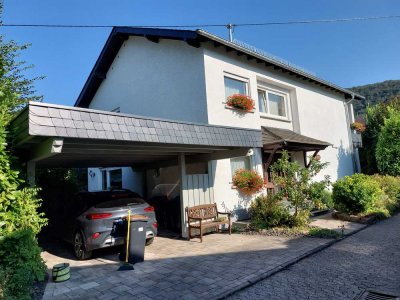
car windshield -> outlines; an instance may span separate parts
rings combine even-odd
[[[139,198],[115,198],[117,199],[112,199],[104,201],[106,199],[102,199],[102,201],[95,204],[94,207],[99,208],[105,208],[120,207],[137,205],[144,204],[145,202],[143,199]]]

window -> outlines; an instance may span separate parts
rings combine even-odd
[[[258,96],[259,106],[260,112],[261,112],[276,116],[283,117],[287,118],[286,107],[286,100],[287,98],[285,94],[282,94],[277,92],[266,90],[259,89],[258,92]]]
[[[266,95],[265,91],[261,90],[258,90],[258,96],[259,108],[260,112],[267,113],[267,104]]]
[[[103,190],[114,189],[122,189],[122,169],[115,169],[109,170],[105,169],[101,171],[102,177],[102,188]]]
[[[117,107],[113,109],[112,108],[111,112],[115,112],[120,113],[120,107]]]
[[[113,189],[122,189],[122,169],[115,169],[117,170],[112,170],[109,172],[110,180],[110,188]]]
[[[232,78],[232,77],[225,76],[224,78],[225,88],[225,92],[226,98],[234,94],[237,94],[248,95],[247,88],[247,82],[242,80]]]
[[[241,169],[245,169],[250,170],[250,158],[249,156],[245,156],[243,157],[231,158],[230,160],[232,176],[234,175],[237,170]]]

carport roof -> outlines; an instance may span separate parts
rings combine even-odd
[[[219,151],[241,149],[256,147],[262,147],[260,130],[229,127],[152,118],[140,116],[73,107],[34,102],[30,102],[26,108],[14,119],[11,125],[16,134],[15,145],[25,160],[36,160],[47,166],[74,165],[85,166],[130,165],[135,163],[165,160],[180,153],[199,154],[211,154]],[[48,155],[49,150],[52,154]]]

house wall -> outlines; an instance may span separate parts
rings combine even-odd
[[[170,40],[162,40],[158,43],[151,42],[142,37],[130,37],[123,45],[107,73],[107,77],[100,86],[91,103],[89,108],[112,111],[119,106],[120,112],[146,116],[194,122],[207,123],[207,112],[206,108],[203,57],[203,48],[195,48],[182,42]]]
[[[216,48],[210,43],[203,44],[203,48],[194,48],[183,42],[164,40],[154,44],[144,38],[132,37],[125,42],[91,104],[91,108],[110,110],[120,107],[121,112],[148,116],[229,126],[258,129],[262,126],[267,126],[288,129],[307,136],[331,143],[333,146],[320,152],[322,160],[330,163],[327,169],[320,173],[319,178],[329,174],[332,181],[353,173],[352,151],[349,138],[349,123],[346,116],[346,108],[343,95],[299,79],[248,59],[244,56],[237,56],[235,52],[226,52],[222,47]],[[232,177],[229,159],[211,162],[214,187],[214,198],[221,210],[236,211],[236,218],[243,218],[252,199],[240,195],[237,190],[232,188]],[[241,114],[225,106],[225,96],[224,77],[225,73],[245,78],[249,83],[249,94],[256,101],[253,113]],[[276,119],[259,113],[257,97],[257,88],[259,84],[286,92],[290,101],[287,110],[289,115],[287,120]],[[253,149],[252,160],[252,168],[262,174],[262,149]],[[296,153],[293,157],[303,165],[303,157],[301,153]]]
[[[328,167],[317,176],[322,179],[324,175],[329,175],[332,181],[354,172],[349,137],[349,123],[346,116],[346,108],[343,95],[303,81],[277,71],[262,64],[257,64],[254,60],[250,61],[244,56],[238,56],[233,52],[227,53],[222,47],[216,48],[209,44],[204,51],[204,65],[206,77],[206,87],[208,118],[209,123],[213,124],[251,128],[258,128],[266,126],[288,129],[310,137],[331,143],[334,147],[328,147],[320,153],[322,160],[330,163]],[[241,210],[247,208],[252,199],[244,198],[231,186],[232,176],[230,166],[230,159],[213,162],[215,170],[215,179],[214,196],[221,209],[228,210],[237,209]],[[224,78],[225,73],[245,78],[249,83],[249,94],[256,101],[254,113],[240,114],[236,111],[225,107],[223,103],[225,99]],[[289,113],[289,120],[283,120],[260,114],[257,99],[257,89],[258,85],[286,92],[290,100],[287,109]],[[262,172],[261,148],[253,152],[253,167]],[[294,153],[293,158],[302,165],[304,165],[302,152]],[[314,153],[306,153],[311,156]],[[241,218],[241,212],[237,217]]]
[[[122,173],[122,188],[131,190],[136,192],[143,196],[145,191],[144,188],[144,183],[143,176],[144,176],[142,172],[136,172],[130,167],[121,167]],[[88,168],[88,191],[99,191],[103,189],[102,170],[109,170],[118,169],[120,168]],[[110,178],[107,178],[108,183]]]

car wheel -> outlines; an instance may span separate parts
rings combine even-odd
[[[77,259],[80,260],[85,260],[90,258],[92,254],[92,251],[86,251],[85,246],[84,239],[82,233],[79,231],[75,233],[73,242],[74,249],[74,253]]]
[[[152,244],[154,240],[154,237],[148,239],[146,239],[146,241],[145,245],[148,246]]]

